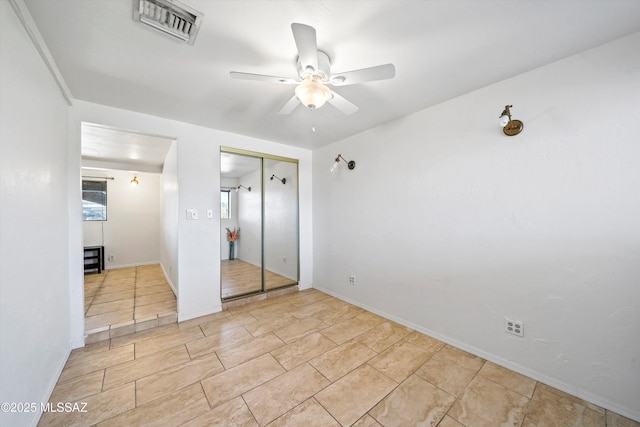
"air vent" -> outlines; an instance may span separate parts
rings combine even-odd
[[[169,0],[134,0],[134,20],[139,21],[185,42],[191,45],[193,44],[201,22],[203,14],[177,1]]]

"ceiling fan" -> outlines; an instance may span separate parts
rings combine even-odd
[[[331,62],[329,56],[318,48],[315,28],[304,24],[294,23],[291,26],[298,53],[297,70],[299,79],[231,71],[230,76],[235,79],[264,81],[283,84],[296,85],[295,94],[278,112],[278,114],[290,114],[300,102],[311,110],[319,108],[328,102],[345,114],[352,114],[359,110],[357,106],[330,89],[327,85],[338,86],[343,86],[379,80],[392,79],[395,75],[395,68],[393,64],[387,64],[334,74],[330,70]]]

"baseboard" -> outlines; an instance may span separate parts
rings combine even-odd
[[[121,268],[135,267],[153,265],[159,264],[161,265],[160,261],[148,261],[146,262],[134,263],[126,264],[110,265],[105,267],[104,270],[118,269]]]
[[[186,313],[181,316],[181,314],[179,311],[178,315],[178,322],[181,322],[205,316],[216,313],[222,311],[222,305],[220,304],[213,308],[213,310],[199,313]]]
[[[395,322],[460,349],[535,380],[577,397],[600,407],[636,421],[640,422],[640,412],[634,410],[620,405],[603,398],[578,389],[573,385],[558,380],[540,372],[526,367],[461,342],[457,340],[426,328],[385,312],[351,299],[326,288],[314,285],[313,288]]]
[[[291,277],[286,273],[272,269],[265,269],[265,271],[269,271],[276,274],[286,278],[290,280],[295,281],[297,282],[297,278]]]
[[[44,403],[48,402],[64,368],[71,353],[72,347],[68,349],[68,353],[56,370],[55,375],[51,379],[44,395],[47,396],[40,401]],[[31,425],[35,427],[37,426],[43,414],[41,406],[39,404],[37,414],[32,420],[33,422]]]
[[[83,333],[82,336],[79,338],[72,339],[71,343],[71,347],[72,351],[74,349],[81,348],[85,346],[85,336]]]
[[[173,292],[177,299],[178,296],[178,294],[177,290],[170,277],[167,273],[162,263],[160,263],[161,268],[163,272],[165,279],[169,285]]]

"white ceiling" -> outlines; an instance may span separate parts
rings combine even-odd
[[[308,148],[319,147],[367,129],[640,30],[640,0],[560,0],[550,1],[516,0],[426,1],[410,0],[369,1],[359,0],[320,1],[274,0],[182,0],[205,16],[194,46],[189,46],[132,20],[134,0],[24,0],[74,98],[201,125],[250,136]],[[334,73],[392,62],[396,68],[395,79],[337,88],[337,92],[360,107],[356,114],[345,116],[329,104],[312,112],[300,106],[287,116],[275,114],[292,97],[294,86],[230,79],[230,70],[295,78],[297,53],[290,25],[295,21],[316,27],[319,48],[330,54]],[[511,99],[508,95],[495,106],[496,117]]]
[[[83,166],[87,167],[126,170],[141,172],[161,172],[164,161],[172,143],[176,139],[166,137],[116,129],[96,124],[82,123],[81,128],[81,152]]]

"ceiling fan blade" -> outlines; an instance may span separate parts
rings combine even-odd
[[[291,26],[299,56],[299,60],[302,66],[302,69],[312,75],[317,73],[318,67],[318,53],[316,33],[314,28],[305,24],[293,23]]]
[[[331,85],[341,86],[359,83],[395,78],[395,68],[393,64],[385,64],[377,66],[356,70],[331,75],[330,80]]]
[[[294,95],[278,112],[278,114],[284,115],[289,114],[298,106],[299,102],[299,101],[296,95]]]
[[[245,80],[262,81],[277,83],[288,84],[295,84],[300,83],[292,78],[265,75],[240,72],[230,71],[230,78]]]
[[[331,103],[335,107],[339,110],[346,115],[352,114],[358,111],[358,107],[343,97],[338,94],[334,91],[332,91],[332,97],[327,102]]]

